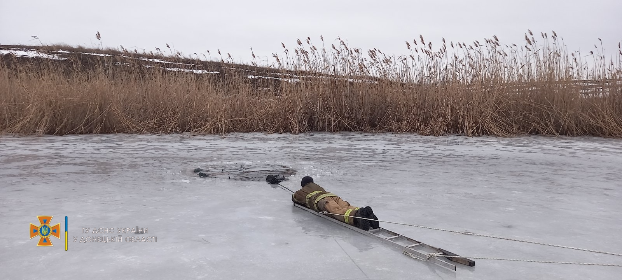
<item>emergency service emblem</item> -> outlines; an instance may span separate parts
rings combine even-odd
[[[31,223],[30,224],[30,239],[40,235],[40,239],[37,246],[53,246],[51,241],[50,236],[53,236],[60,239],[60,223],[50,227],[51,219],[52,221],[52,216],[37,216],[40,222],[40,226],[37,226]]]

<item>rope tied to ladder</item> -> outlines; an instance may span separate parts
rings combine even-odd
[[[496,239],[526,243],[545,246],[574,250],[595,253],[622,257],[622,254],[610,252],[581,248],[562,245],[558,245],[540,242],[534,241],[524,240],[512,238],[502,237],[491,235],[475,233],[467,231],[460,231],[438,228],[431,227],[419,225],[396,222],[381,220],[372,219],[361,217],[349,217],[352,218],[363,219],[372,221],[376,221],[391,224],[401,225],[414,227],[458,234],[476,236]],[[322,213],[331,215],[340,216],[345,216],[341,214],[336,214],[327,212]],[[611,266],[617,266],[616,264]]]
[[[350,218],[363,219],[371,221],[376,221],[391,224],[402,225],[451,233],[458,234],[476,236],[511,241],[519,242],[552,247],[588,252],[616,256],[622,256],[622,254],[574,247],[568,246],[551,244],[533,241],[502,237],[484,234],[480,234],[468,231],[459,231],[425,226],[419,225],[402,223],[383,220],[360,217],[348,217]],[[444,255],[444,253],[428,253],[426,260],[433,258],[443,257],[448,258],[460,258],[475,259],[488,260],[509,261],[533,263],[554,264],[582,265],[587,266],[619,267],[622,267],[621,264],[586,263],[582,262],[569,262],[549,261],[522,259],[501,258],[485,257],[459,256]],[[339,216],[344,216],[346,215],[331,213],[324,211],[320,214]],[[404,254],[412,258],[418,258],[404,250]],[[286,187],[285,189],[293,193],[295,193]],[[279,184],[277,184],[283,188],[285,187]]]
[[[532,263],[555,264],[577,265],[592,266],[615,267],[622,267],[622,264],[612,264],[594,263],[572,262],[548,261],[537,260],[521,259],[500,258],[486,257],[461,256],[444,255],[443,253],[428,253],[425,260],[429,260],[433,258],[443,257],[450,258],[465,258],[472,259],[491,260],[504,261],[525,262]],[[422,259],[406,251],[403,251],[403,254],[412,258],[417,259]]]
[[[504,258],[483,257],[463,256],[448,256],[436,253],[431,253],[438,256],[433,257],[445,257],[449,258],[453,257],[457,257],[473,259],[490,260],[506,261],[523,262],[533,263],[554,264],[562,264],[577,265],[594,266],[617,267],[622,267],[622,264],[612,264],[594,263],[572,262],[549,261],[541,260],[518,259]]]

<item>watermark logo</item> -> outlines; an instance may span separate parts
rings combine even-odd
[[[37,246],[53,246],[51,241],[50,236],[53,236],[60,239],[60,223],[50,227],[51,219],[52,221],[52,216],[37,216],[40,222],[40,226],[37,226],[31,223],[30,226],[30,239],[40,235],[40,239]]]

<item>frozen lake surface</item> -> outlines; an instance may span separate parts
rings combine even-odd
[[[312,175],[317,183],[356,206],[371,205],[380,220],[384,220],[618,253],[622,253],[622,141],[613,139],[528,137],[508,138],[427,137],[414,135],[341,133],[333,134],[270,135],[254,133],[222,136],[157,135],[112,135],[0,137],[0,223],[3,229],[0,244],[0,274],[5,279],[35,278],[70,279],[74,278],[105,279],[147,278],[162,279],[480,279],[620,279],[622,267],[609,267],[478,260],[474,269],[459,265],[455,272],[404,256],[395,248],[312,215],[292,206],[290,193],[260,181],[228,179],[237,167],[262,171],[262,167],[287,166],[297,171],[283,186],[296,190],[303,175]],[[421,241],[465,256],[569,262],[622,264],[622,257],[450,233],[412,227],[380,223],[384,227]],[[29,223],[39,226],[38,215],[49,215],[64,228],[64,217],[68,216],[68,251],[64,251],[64,235],[59,240],[52,236],[53,247],[37,247],[38,238],[28,239]],[[196,168],[222,168],[219,176],[200,178],[192,170]],[[124,242],[78,242],[100,236],[114,237],[122,235]],[[148,228],[147,234],[116,234],[118,228],[136,228]],[[128,237],[157,237],[157,242],[126,242]],[[93,233],[93,228],[114,228],[115,233]]]

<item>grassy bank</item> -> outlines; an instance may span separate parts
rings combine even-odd
[[[622,51],[612,60],[601,55],[597,49],[587,54],[569,52],[556,35],[540,34],[537,39],[529,32],[521,45],[503,45],[496,37],[469,44],[444,41],[438,47],[420,37],[405,43],[411,55],[393,58],[377,50],[365,51],[347,46],[344,41],[330,46],[322,40],[318,48],[310,39],[298,41],[293,49],[284,48],[271,65],[264,67],[234,64],[225,54],[221,62],[207,62],[159,53],[141,54],[124,50],[93,50],[60,46],[37,47],[39,51],[47,53],[49,57],[23,57],[7,54],[0,57],[0,131],[6,133],[45,134],[122,133],[173,133],[284,132],[329,131],[412,132],[429,135],[455,134],[508,136],[526,134],[622,137]]]

